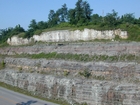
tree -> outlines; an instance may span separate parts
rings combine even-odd
[[[83,7],[83,1],[82,0],[78,0],[76,4],[75,11],[76,15],[75,13],[76,24],[79,23],[81,25],[83,23],[84,19],[84,11],[82,5]]]
[[[88,23],[91,19],[91,16],[93,9],[91,9],[89,3],[87,1],[83,2],[84,17],[88,20]]]
[[[118,18],[118,13],[114,10],[112,10],[112,13],[108,13],[105,17],[105,23],[110,27],[114,27],[118,24],[119,16]]]
[[[52,21],[55,17],[55,11],[54,10],[50,10],[50,12],[48,16],[49,21]]]
[[[68,10],[66,4],[65,4],[61,6],[63,7],[59,9],[58,9],[57,13],[59,14],[60,22],[66,22],[68,18],[67,19],[68,14]]]
[[[93,9],[91,9],[89,3],[86,1],[83,2],[82,0],[78,0],[75,5],[76,5],[75,9],[71,9],[69,13],[71,13],[69,15],[73,18],[75,19],[68,19],[73,21],[72,22],[72,23],[75,22],[75,25],[79,26],[83,25],[87,25],[91,20],[91,16]]]
[[[12,34],[11,34],[13,30],[13,28],[8,28],[6,29],[1,29],[0,38],[0,43],[5,43],[3,42],[7,41],[8,38],[12,36]]]
[[[20,25],[16,25],[15,28],[14,27],[11,33],[11,35],[16,35],[22,32],[25,32],[24,27],[23,29]]]
[[[137,18],[137,23],[140,27],[140,16],[138,20]]]
[[[135,18],[134,13],[128,13],[126,14],[125,14],[121,17],[122,23],[132,23],[133,24],[135,20]]]
[[[48,26],[47,22],[41,21],[37,23],[38,30],[39,29],[44,29],[48,27]]]
[[[76,10],[74,9],[70,9],[68,12],[68,20],[70,23],[71,24],[75,25],[76,23]]]
[[[37,23],[35,19],[32,19],[29,26],[28,27],[33,30],[35,30],[39,27],[37,27]]]
[[[102,17],[97,14],[93,14],[91,17],[91,21],[94,25],[99,24],[101,23],[102,19]]]
[[[58,24],[59,20],[59,13],[57,11],[56,14],[54,10],[50,10],[50,12],[48,16],[49,21],[48,22],[48,27],[52,27]]]
[[[33,36],[34,35],[34,31],[36,31],[32,29],[28,29],[25,33],[24,38],[29,38]]]

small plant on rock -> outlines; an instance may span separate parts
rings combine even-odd
[[[90,73],[87,69],[82,72],[79,72],[79,74],[87,78],[89,78],[91,75],[91,71]]]
[[[21,72],[22,74],[22,67],[20,67],[18,69],[20,74]]]
[[[1,69],[5,68],[5,64],[6,64],[3,60],[0,65],[0,69]]]
[[[64,71],[63,74],[64,72],[64,76],[68,76],[70,72],[68,71]]]

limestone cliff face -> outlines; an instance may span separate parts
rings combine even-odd
[[[10,38],[8,38],[7,43],[10,45],[25,45],[31,43],[32,39],[30,38],[31,39],[23,38],[25,39],[21,38],[17,37],[19,36],[14,36]]]
[[[44,32],[40,35],[35,35],[32,37],[34,40],[35,41],[50,42],[58,42],[73,41],[77,41],[81,40],[85,41],[97,39],[114,39],[117,34],[120,38],[125,39],[128,37],[126,31],[121,31],[120,29],[116,30],[109,30],[103,31],[99,31],[92,29],[84,29],[83,31],[77,30],[73,31],[65,30],[61,30],[46,32]],[[14,37],[11,38],[11,41],[9,38],[7,41],[8,44],[13,45],[21,45],[30,43],[30,41],[26,39],[22,39],[14,36]]]
[[[0,82],[4,82],[4,83],[12,85],[31,92],[31,94],[40,96],[45,98],[66,100],[71,105],[78,105],[74,102],[83,103],[87,102],[87,105],[139,105],[140,101],[140,43],[138,42],[94,42],[81,42],[77,43],[68,43],[61,45],[53,43],[54,44],[49,45],[45,43],[43,44],[36,44],[32,46],[22,46],[14,47],[16,46],[4,47],[0,48],[0,54],[2,55],[0,58],[0,64],[3,65],[3,61],[5,68],[1,67],[0,74]],[[81,61],[76,60],[72,59],[65,59],[62,56],[62,59],[47,59],[43,58],[39,59],[31,59],[27,54],[36,54],[43,53],[47,54],[51,52],[56,52],[59,54],[67,54],[65,53],[74,54],[80,54],[86,59],[81,60]],[[95,55],[93,59],[88,61],[84,60],[93,56],[91,55]],[[106,59],[104,59],[105,56],[100,55],[106,55],[111,56]],[[91,74],[88,79],[86,74]],[[114,55],[116,57],[110,57]],[[26,56],[28,58],[22,58]],[[73,58],[75,56],[70,56]],[[100,57],[103,57],[101,60]],[[118,59],[115,58],[118,57]]]
[[[140,93],[140,91],[139,84],[126,83],[122,83],[120,84],[116,82],[101,81],[93,80],[72,79],[64,78],[57,78],[53,76],[47,75],[42,75],[31,73],[19,73],[14,70],[1,70],[0,73],[0,81],[11,85],[13,86],[17,86],[18,87],[29,91],[33,93],[31,94],[35,94],[43,97],[60,99],[64,99],[70,103],[72,105],[76,105],[75,102],[81,103],[86,102],[87,104],[88,105],[139,105],[140,101],[139,99]]]

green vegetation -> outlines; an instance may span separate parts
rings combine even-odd
[[[23,71],[22,67],[19,67],[18,69],[19,73],[22,73],[22,69]]]
[[[121,16],[118,16],[118,12],[117,12],[114,10],[113,9],[111,13],[107,13],[105,16],[101,16],[97,14],[92,14],[93,10],[93,9],[90,8],[90,4],[86,1],[81,0],[77,0],[77,1],[75,4],[75,8],[69,9],[68,8],[66,4],[63,4],[62,7],[55,11],[54,10],[50,10],[47,21],[42,21],[36,22],[36,20],[34,19],[32,19],[28,27],[30,28],[26,31],[19,25],[18,25],[14,28],[1,29],[0,32],[0,44],[5,43],[7,39],[13,36],[14,35],[18,35],[21,37],[25,38],[29,38],[33,36],[35,34],[41,34],[42,32],[58,30],[65,30],[63,29],[71,30],[75,30],[77,29],[82,30],[85,28],[100,30],[109,30],[120,29],[125,30],[127,31],[129,36],[128,39],[128,40],[133,41],[140,41],[140,18],[135,18],[134,14],[132,13],[127,13]],[[121,40],[117,38],[115,38],[118,40]]]
[[[100,76],[93,75],[93,77],[92,75],[93,79],[101,80],[105,80],[105,77],[100,75]]]
[[[64,71],[63,74],[64,72],[64,76],[68,76],[70,72],[68,71]]]
[[[18,55],[18,54],[13,57],[22,57],[36,59],[44,58],[47,59],[61,59],[66,60],[79,61],[83,62],[96,61],[105,61],[109,62],[124,61],[135,61],[133,60],[138,61],[140,60],[140,57],[138,56],[133,55],[129,54],[117,55],[112,56],[104,55],[95,55],[81,54],[77,54],[63,53],[52,52],[45,54],[46,53],[34,54],[24,54]]]
[[[90,74],[92,73],[87,70],[82,71],[84,72],[79,72],[79,75],[86,77],[84,78],[88,78],[93,75]]]
[[[6,42],[8,38],[12,37],[13,35],[17,35],[26,31],[21,27],[19,26],[21,25],[17,25],[15,28],[11,28],[3,29],[0,30],[0,44],[2,44]]]
[[[5,62],[3,60],[0,64],[0,70],[5,68]]]

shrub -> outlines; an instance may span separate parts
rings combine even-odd
[[[70,72],[68,71],[64,71],[63,74],[64,72],[64,76],[68,76]]]
[[[19,67],[18,69],[19,73],[22,73],[22,69],[23,71],[22,67]]]
[[[21,32],[23,33],[19,33],[18,36],[18,37],[23,38],[24,38],[25,34],[25,32]]]
[[[84,70],[83,72],[79,72],[80,75],[85,77],[88,78],[91,76],[91,72],[87,71],[89,70]]]
[[[42,32],[42,30],[37,30],[33,33],[36,35],[40,35]]]

